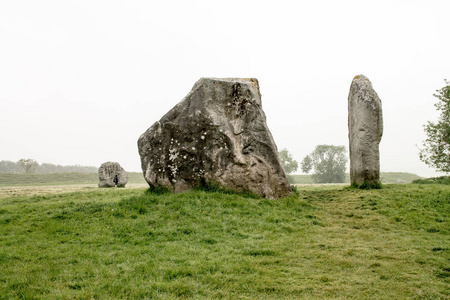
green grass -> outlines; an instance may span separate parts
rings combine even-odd
[[[87,184],[98,184],[99,180],[98,173],[54,173],[48,174],[28,173],[19,173],[15,174],[5,173],[0,173],[0,187],[17,186],[32,186],[55,185],[64,185]],[[129,179],[128,184],[144,184],[146,183],[141,172],[128,172]]]
[[[180,194],[160,193],[156,194],[140,189],[100,189],[82,192],[25,197],[3,197],[0,201],[0,299],[140,299],[145,298],[168,299],[182,298],[271,299],[448,299],[450,295],[450,185],[386,185],[380,190],[358,190],[336,186],[299,188],[298,195],[276,201],[215,192],[195,191]]]
[[[380,176],[381,180],[381,183],[410,183],[414,180],[422,178],[416,174],[401,172],[381,172]],[[289,180],[293,184],[314,184],[311,175],[288,175]],[[350,179],[349,174],[346,174],[345,183],[350,183]]]

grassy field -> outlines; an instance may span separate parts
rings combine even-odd
[[[238,195],[195,191],[179,194],[152,194],[143,189],[105,189],[91,188],[77,192],[34,195],[0,195],[0,299],[124,299],[149,298],[164,299],[187,298],[266,299],[448,299],[450,295],[450,185],[386,185],[380,190],[357,190],[339,186],[301,187],[298,195],[279,200],[254,199]]]
[[[36,186],[59,185],[70,185],[93,184],[98,184],[99,178],[97,173],[54,173],[50,174],[24,173],[11,174],[9,173],[0,173],[0,187],[23,186]],[[141,172],[128,172],[129,179],[128,184],[145,184],[145,181]]]
[[[415,180],[422,178],[415,174],[403,172],[381,172],[380,176],[382,184],[391,183],[410,183]],[[294,184],[314,184],[311,175],[288,175],[290,182]],[[349,174],[346,174],[346,178],[345,183],[350,183],[350,179]]]

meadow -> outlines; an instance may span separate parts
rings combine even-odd
[[[97,185],[99,180],[98,173],[51,173],[47,174],[43,173],[0,173],[0,187],[27,186],[72,185]],[[128,180],[129,184],[146,184],[146,183],[141,172],[128,172],[129,179]]]
[[[209,299],[213,298],[240,299],[448,299],[450,295],[450,185],[392,184],[378,190],[357,190],[342,186],[298,186],[298,193],[288,198],[271,200],[230,193],[211,192],[198,190],[179,194],[153,193],[144,188],[99,189],[88,185],[80,191],[47,193],[42,185],[40,194],[0,194],[0,299],[173,299],[178,298]]]

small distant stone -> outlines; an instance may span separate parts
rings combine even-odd
[[[125,187],[128,181],[128,175],[126,171],[122,168],[118,162],[104,162],[100,167],[98,171],[99,175],[99,182],[98,186],[101,188],[111,187],[115,187],[116,185],[114,181],[117,175],[117,187]]]

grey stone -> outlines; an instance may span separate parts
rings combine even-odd
[[[266,198],[278,198],[291,194],[291,188],[283,168],[276,145],[266,123],[266,118],[262,108],[258,81],[254,79],[222,78],[201,78],[194,86],[189,94],[171,110],[139,137],[138,146],[144,177],[150,186],[162,185],[175,192],[185,191],[197,186],[216,185],[229,190],[240,191],[249,191]]]
[[[359,186],[363,184],[373,185],[380,183],[379,144],[381,140],[383,132],[382,103],[368,78],[363,75],[354,76],[350,89],[348,100],[348,115],[349,137],[350,167],[350,175],[351,183]]]
[[[116,174],[118,180],[117,187],[125,187],[128,181],[128,175],[126,171],[121,167],[119,163],[115,162],[104,162],[100,167],[98,171],[99,175],[99,182],[98,186],[102,188],[105,187],[115,187],[115,183],[114,181]]]

